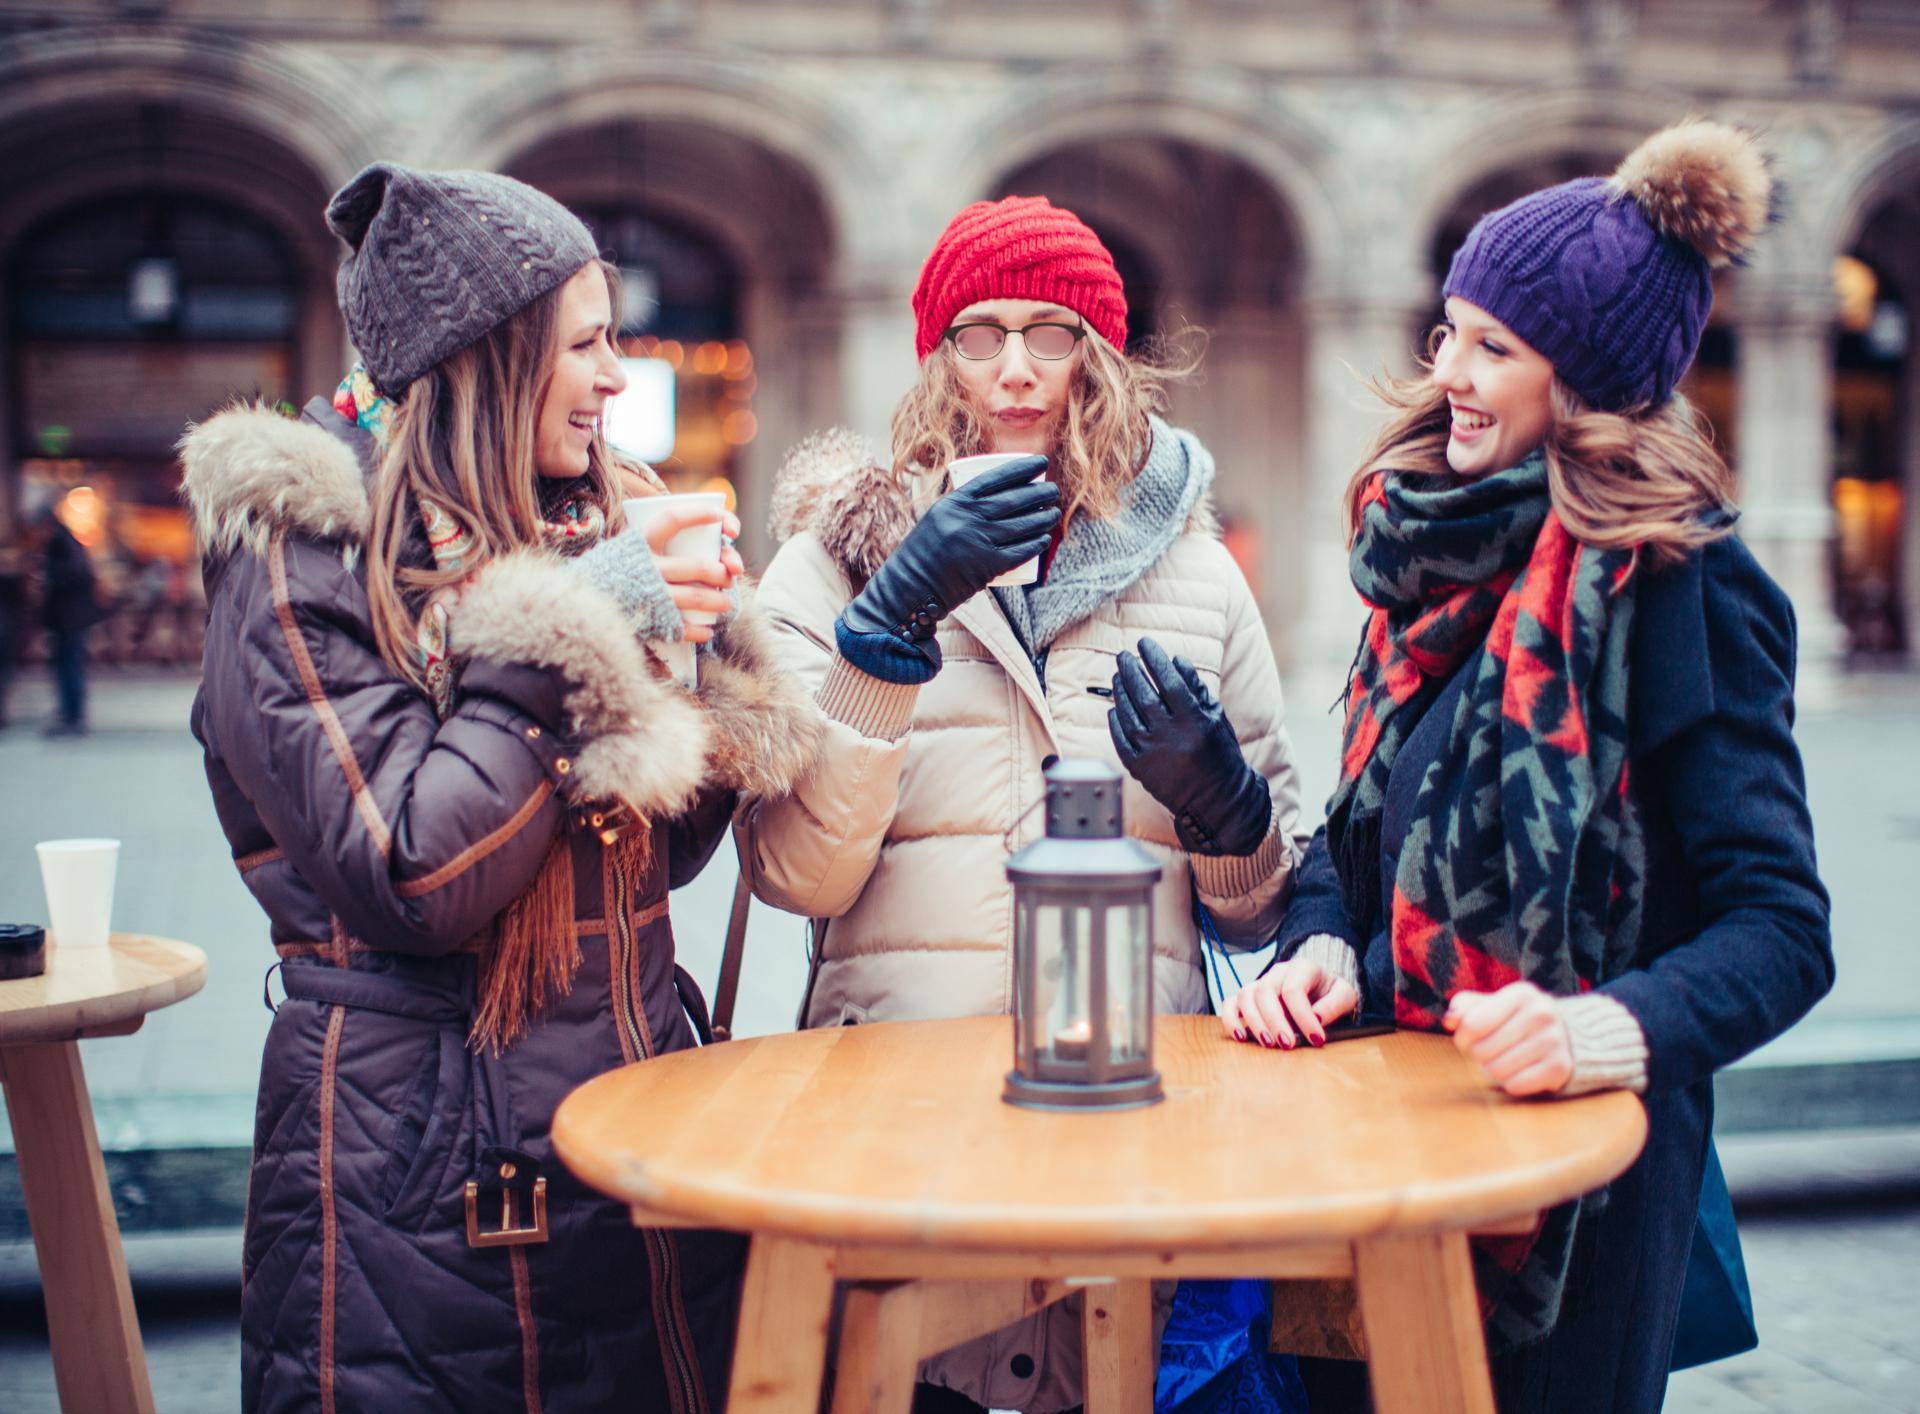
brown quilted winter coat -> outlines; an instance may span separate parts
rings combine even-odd
[[[743,1242],[729,1234],[634,1230],[624,1209],[581,1186],[554,1158],[548,1131],[557,1102],[577,1084],[628,1061],[696,1045],[705,1003],[675,961],[666,892],[697,873],[724,832],[737,791],[784,792],[807,767],[818,731],[813,707],[771,664],[757,612],[746,606],[703,657],[697,696],[660,679],[616,604],[546,549],[517,551],[487,564],[452,613],[459,688],[446,720],[376,652],[359,550],[368,525],[367,438],[317,398],[298,422],[254,406],[231,409],[193,430],[183,444],[187,492],[203,542],[209,607],[204,683],[192,716],[219,816],[242,876],[268,916],[286,987],[263,1056],[243,1270],[243,1403],[248,1410],[632,1409],[692,1414],[721,1407]],[[546,941],[567,964],[525,1033],[499,1051],[470,1043],[478,980],[499,916],[536,879],[572,889],[571,940]],[[500,1227],[509,1190],[517,1226],[528,1224],[543,1180],[547,1238],[525,1245],[470,1245],[469,1207],[481,1233]],[[610,819],[603,802],[616,796],[643,817]]]

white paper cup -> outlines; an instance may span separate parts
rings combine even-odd
[[[958,458],[949,465],[950,490],[958,489],[975,477],[1031,454],[1027,453],[989,453]],[[1037,556],[1017,566],[989,582],[989,587],[1009,587],[1036,583],[1040,576],[1040,563]]]
[[[670,510],[680,510],[688,507],[709,508],[724,512],[727,497],[721,492],[692,492],[629,499],[623,502],[631,533],[642,533],[654,518]],[[722,550],[722,524],[717,520],[712,523],[688,527],[671,537],[662,551],[666,556],[719,561]],[[677,680],[693,686],[697,679],[695,644],[681,641],[657,646]],[[682,620],[689,625],[710,626],[718,622],[719,615],[708,611],[682,611]]]
[[[106,947],[109,939],[112,903],[120,841],[116,839],[70,839],[36,843],[53,938],[63,950]]]

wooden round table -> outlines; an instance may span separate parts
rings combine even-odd
[[[1263,1277],[1352,1283],[1380,1411],[1493,1410],[1467,1241],[1470,1233],[1527,1231],[1541,1210],[1605,1184],[1632,1164],[1645,1139],[1645,1111],[1622,1091],[1569,1100],[1519,1102],[1491,1090],[1445,1037],[1405,1033],[1283,1053],[1227,1040],[1214,1017],[1157,1017],[1156,1055],[1168,1098],[1145,1110],[1061,1113],[1014,1108],[1000,1099],[1013,1045],[1008,1017],[831,1028],[741,1041],[644,1061],[582,1085],[557,1110],[553,1133],[559,1156],[590,1185],[631,1204],[641,1226],[711,1226],[753,1234],[729,1404],[732,1414],[815,1408],[822,1380],[833,1282],[851,1282],[836,1367],[834,1410],[906,1408],[916,1360],[1004,1324],[1084,1285],[1088,1411],[1151,1409],[1153,1359],[1149,1281],[1155,1277]]]
[[[63,950],[50,940],[43,976],[0,981],[0,1074],[40,1271],[61,1408],[109,1414],[153,1410],[152,1394],[117,1225],[77,1045],[79,1039],[132,1034],[149,1013],[194,995],[206,982],[206,955],[193,945],[161,938],[115,933],[106,948]]]

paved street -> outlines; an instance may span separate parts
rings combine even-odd
[[[36,730],[50,697],[41,681],[16,686],[13,729],[0,735],[0,778],[8,807],[0,821],[0,918],[40,920],[43,908],[31,842],[44,837],[109,834],[124,840],[114,926],[187,938],[206,948],[212,965],[206,992],[127,1037],[87,1043],[85,1060],[109,1147],[247,1144],[255,1069],[269,1018],[259,995],[269,956],[263,923],[228,861],[185,723],[193,686],[178,678],[128,677],[97,682],[94,735],[79,741],[44,741]],[[1837,1135],[1823,1148],[1801,1140],[1787,1169],[1764,1157],[1767,1140],[1723,1146],[1736,1194],[1761,1196],[1742,1222],[1764,1341],[1759,1352],[1677,1378],[1668,1408],[1715,1414],[1760,1411],[1920,1410],[1920,1181],[1920,1137]],[[1920,959],[1903,890],[1920,869],[1920,689],[1912,677],[1851,679],[1832,701],[1804,712],[1798,733],[1808,762],[1823,873],[1834,893],[1840,983],[1801,1034],[1840,1044],[1860,1025],[1899,1035],[1903,1019],[1920,1018]],[[161,1409],[212,1413],[237,1403],[233,1234],[129,1240]],[[28,1247],[0,1244],[0,1409],[22,1413],[54,1407]],[[787,1028],[805,971],[801,924],[756,904],[738,1022],[744,1035]],[[702,878],[672,900],[685,964],[705,983],[713,978],[732,885],[731,855],[724,852]],[[1334,752],[1334,724],[1305,706],[1328,697],[1305,689],[1292,694],[1291,725],[1312,800],[1325,799]],[[1856,1187],[1876,1196],[1866,1205],[1845,1185],[1811,1208],[1789,1201],[1813,1185],[1845,1179],[1849,1163],[1869,1171]]]

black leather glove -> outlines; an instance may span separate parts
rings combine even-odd
[[[915,650],[935,671],[941,663],[933,629],[939,620],[999,576],[1043,552],[1060,517],[1058,487],[1033,479],[1047,468],[1046,457],[1033,454],[980,475],[936,501],[843,612],[840,626],[855,635],[888,634]]]
[[[1109,731],[1122,764],[1141,785],[1173,814],[1180,843],[1191,854],[1248,856],[1258,850],[1270,826],[1272,807],[1267,783],[1245,762],[1229,719],[1188,660],[1170,657],[1152,638],[1141,638],[1138,656],[1122,651],[1112,685],[1114,704],[1108,715]]]

